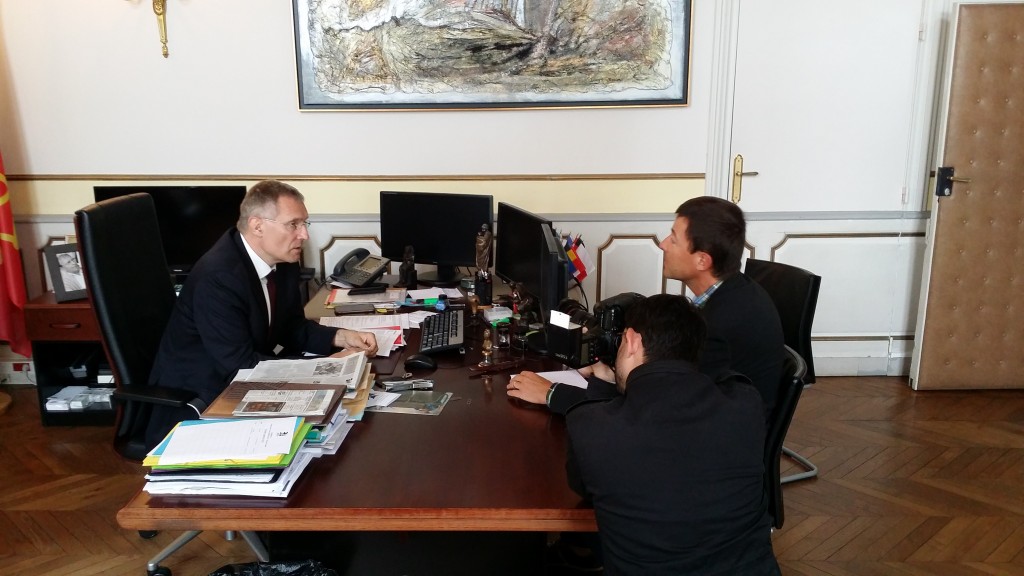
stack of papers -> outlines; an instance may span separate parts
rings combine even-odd
[[[110,408],[111,395],[115,392],[113,388],[94,388],[87,386],[66,386],[57,393],[47,398],[45,405],[46,411],[78,411],[99,405],[104,408]]]
[[[351,295],[347,288],[333,288],[325,301],[325,306],[329,308],[357,304],[370,304],[373,308],[389,310],[397,308],[406,297],[407,293],[406,288],[389,288],[379,293]]]
[[[194,420],[181,422],[145,459],[143,464],[151,467],[144,490],[152,494],[231,495],[286,497],[297,479],[315,455],[300,450],[311,427],[302,417],[219,420]]]

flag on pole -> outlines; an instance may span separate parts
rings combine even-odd
[[[574,245],[574,251],[587,270],[596,270],[596,265],[586,248],[582,240],[581,236],[577,235]]]
[[[10,198],[2,157],[0,155],[0,340],[7,341],[13,351],[27,357],[31,356],[31,347],[26,332],[24,317],[24,309],[27,299],[23,272]]]
[[[582,282],[587,276],[590,270],[594,270],[594,264],[583,244],[580,235],[577,235],[575,240],[567,239],[566,249],[566,253],[569,259],[571,271],[574,277],[577,281]]]
[[[572,249],[572,237],[569,233],[565,238],[565,242],[563,248],[568,258],[570,252]],[[571,258],[570,258],[568,262],[568,270],[571,276],[575,278],[577,275],[577,270]]]

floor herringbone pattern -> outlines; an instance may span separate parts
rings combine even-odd
[[[786,522],[774,535],[774,547],[785,575],[874,576],[943,576],[1024,575],[1024,391],[912,392],[901,378],[863,377],[859,378],[822,378],[804,393],[786,443],[820,465],[821,477],[785,487]],[[136,532],[117,528],[114,513],[142,485],[142,467],[120,460],[109,447],[109,428],[41,428],[33,388],[14,388],[11,411],[0,417],[0,458],[4,462],[0,485],[0,574],[65,575],[145,575],[145,562],[177,535],[163,532],[152,540],[142,540]],[[206,574],[224,564],[254,560],[244,541],[227,542],[220,533],[205,533],[165,563],[179,576]]]

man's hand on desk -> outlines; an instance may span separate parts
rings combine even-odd
[[[551,381],[533,372],[526,371],[512,376],[507,387],[507,395],[524,401],[536,404],[548,405],[549,393],[553,385]],[[615,383],[615,370],[603,363],[598,363],[591,366],[581,368],[577,371],[582,377],[587,378],[594,376],[602,380]]]
[[[371,333],[367,332],[359,332],[346,329],[339,329],[336,333],[333,343],[336,348],[343,348],[343,351],[331,356],[338,357],[360,351],[365,351],[368,357],[374,356],[377,352],[378,348],[375,336]]]

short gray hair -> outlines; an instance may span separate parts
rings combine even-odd
[[[278,199],[285,196],[293,198],[304,204],[304,197],[296,188],[288,184],[274,180],[264,180],[252,186],[247,192],[240,206],[239,213],[239,218],[236,228],[243,233],[247,228],[247,224],[250,217],[263,217],[268,218],[276,216],[276,208]]]

